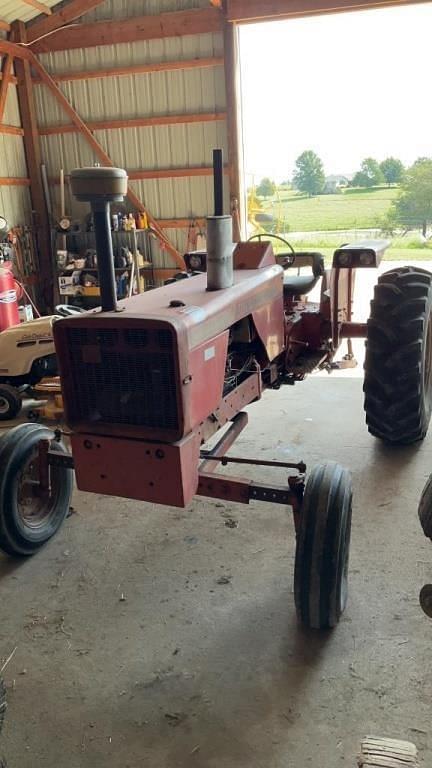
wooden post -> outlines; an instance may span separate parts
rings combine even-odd
[[[22,59],[15,59],[15,68],[17,79],[17,92],[22,125],[24,130],[24,143],[28,172],[33,213],[33,224],[36,229],[39,257],[39,282],[44,311],[51,310],[53,305],[53,289],[54,273],[52,262],[50,224],[45,201],[41,173],[41,154],[34,99],[31,68],[29,61]],[[16,42],[26,42],[26,32],[24,22],[17,21],[12,24],[12,34]]]
[[[241,121],[240,114],[238,43],[238,31],[235,24],[226,23],[224,30],[224,52],[227,118],[228,148],[228,166],[230,189],[230,208],[233,215],[233,238],[234,242],[240,241],[245,220],[242,183],[243,151],[240,130]]]
[[[0,88],[0,124],[3,120],[4,114],[9,85],[11,79],[12,73],[13,59],[10,55],[6,55],[3,62],[2,69],[2,78]]]

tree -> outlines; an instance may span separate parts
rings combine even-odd
[[[369,157],[362,161],[360,171],[355,175],[352,184],[355,186],[366,187],[368,188],[380,185],[384,182],[384,177],[379,164],[374,158]]]
[[[306,193],[309,197],[320,194],[323,190],[325,182],[325,176],[322,161],[313,150],[306,150],[296,159],[296,170],[293,177],[294,186],[300,191]]]
[[[276,186],[274,182],[269,178],[265,177],[261,181],[256,190],[256,195],[263,197],[268,197],[273,196],[276,190]]]
[[[427,228],[428,224],[432,223],[432,158],[419,158],[406,173],[406,177],[402,185],[400,197],[393,205],[392,216],[393,221],[406,227],[409,229],[418,227],[422,227],[422,233],[426,238]]]
[[[393,157],[389,157],[380,163],[380,169],[388,185],[397,183],[401,182],[403,177],[404,171],[404,167],[401,161]]]

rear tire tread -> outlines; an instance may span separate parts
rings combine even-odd
[[[413,443],[424,438],[428,428],[431,410],[431,392],[424,392],[422,359],[432,302],[432,274],[417,267],[402,267],[388,272],[379,277],[371,304],[371,314],[367,324],[367,332],[364,385],[366,421],[370,433],[386,442],[405,444]]]

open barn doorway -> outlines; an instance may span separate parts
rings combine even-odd
[[[306,247],[320,247],[327,253],[342,242],[369,233],[391,235],[392,245],[388,257],[392,259],[432,259],[432,144],[430,136],[432,105],[428,92],[430,61],[430,30],[432,26],[432,3],[243,25],[239,26],[243,125],[249,232],[260,226],[279,233],[288,233],[292,239]],[[418,172],[424,187],[411,204],[396,206],[402,188],[416,161],[429,160]]]
[[[416,264],[432,271],[432,144],[430,132],[432,105],[428,95],[429,41],[432,24],[432,3],[241,25],[239,29],[242,94],[242,109],[248,234],[272,232],[288,240],[297,251],[320,251],[329,267],[335,249],[344,243],[366,239],[386,238],[390,244],[380,268],[381,272],[406,264]],[[354,319],[366,320],[377,275],[375,270],[357,270],[354,306]],[[356,357],[360,363],[364,355],[364,342],[354,343]],[[360,364],[351,375],[363,375]]]

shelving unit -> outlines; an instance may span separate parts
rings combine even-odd
[[[116,230],[112,231],[114,255],[116,259],[122,248],[126,246],[132,254],[135,264],[122,267],[115,267],[115,272],[118,277],[126,273],[133,274],[134,285],[138,294],[156,286],[150,231],[142,228],[133,230]],[[56,232],[56,240],[61,237],[65,247],[59,250],[66,250],[70,253],[76,253],[79,259],[87,250],[95,248],[95,240],[93,231],[77,230],[64,234]],[[81,291],[77,291],[75,295],[71,294],[69,289],[64,293],[59,286],[61,300],[73,301],[79,298],[80,302],[99,301],[99,292],[94,290],[89,291],[89,287],[83,286]],[[78,271],[82,273],[97,274],[97,267],[82,267],[84,268],[66,269],[57,268],[58,277],[67,277]],[[129,289],[119,291],[118,298],[124,298],[129,294]],[[143,255],[144,265],[139,265],[139,252]],[[144,281],[140,280],[143,273],[150,278]],[[166,268],[168,272],[172,272],[172,268]],[[165,268],[158,268],[158,272]],[[137,274],[140,278],[136,279]]]

